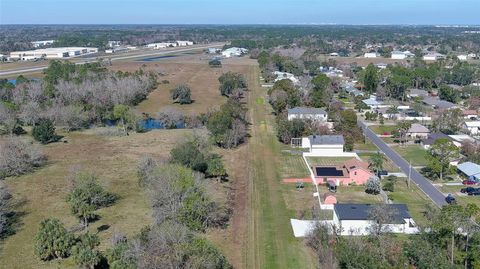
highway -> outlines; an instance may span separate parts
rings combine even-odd
[[[445,197],[436,187],[432,185],[430,181],[422,175],[415,169],[411,167],[407,161],[400,156],[397,152],[392,149],[380,138],[364,123],[362,121],[358,121],[358,125],[362,128],[365,135],[370,140],[390,159],[407,175],[410,173],[412,181],[439,207],[446,205]]]
[[[223,47],[224,44],[215,43],[204,46],[194,46],[186,48],[185,47],[166,50],[156,50],[149,52],[139,54],[121,55],[109,55],[98,57],[84,58],[81,60],[74,63],[76,64],[83,64],[87,63],[96,62],[102,59],[113,61],[124,60],[138,58],[165,55],[175,53],[186,52],[200,50],[209,48],[214,47]],[[47,68],[48,64],[43,66],[33,67],[16,69],[4,70],[0,71],[0,76],[14,75],[19,74],[24,74],[28,73],[37,72]],[[70,58],[77,60],[80,58]]]

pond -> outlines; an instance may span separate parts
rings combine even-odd
[[[179,121],[175,124],[174,128],[170,127],[171,128],[166,128],[165,124],[162,122],[158,120],[151,118],[143,120],[137,122],[137,124],[140,128],[144,130],[165,129],[182,129],[186,128],[185,123],[184,121]],[[104,120],[104,124],[110,127],[115,126],[119,123],[118,122],[117,120]]]

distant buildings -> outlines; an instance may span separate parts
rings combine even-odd
[[[295,119],[307,119],[317,121],[322,121],[326,122],[328,117],[328,116],[327,112],[322,109],[318,108],[302,107],[296,107],[294,108],[288,109],[288,119],[289,121]]]
[[[154,43],[150,43],[145,46],[148,48],[155,49],[159,49],[171,47],[175,47],[179,46],[181,47],[186,46],[190,46],[194,44],[194,42],[190,41],[175,41],[173,42],[164,42]]]
[[[65,58],[76,57],[89,54],[93,54],[98,52],[98,48],[86,47],[61,47],[59,48],[51,48],[41,49],[26,51],[18,51],[10,53],[10,58],[13,59],[26,61],[30,60],[34,60],[43,58],[48,59],[56,59]]]
[[[434,61],[442,59],[445,59],[445,55],[438,53],[434,52],[436,53],[429,53],[423,56],[423,60],[428,61]]]
[[[409,51],[393,51],[391,54],[391,58],[394,59],[398,59],[402,60],[404,59],[411,58],[415,57],[415,54],[414,54]]]
[[[46,40],[42,41],[34,41],[30,43],[35,47],[33,48],[38,48],[46,46],[51,45],[56,41],[54,40]]]
[[[370,53],[366,53],[364,54],[364,58],[376,58],[380,56],[379,53],[375,52],[368,52]]]
[[[231,47],[233,48],[224,49],[226,50],[222,51],[222,56],[226,58],[237,57],[239,57],[247,53],[248,53],[248,49],[235,47]]]
[[[121,45],[121,41],[108,41],[107,47],[108,46],[109,48],[113,48],[118,47]]]

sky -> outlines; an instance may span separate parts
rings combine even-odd
[[[480,25],[480,0],[97,0],[96,0],[0,0],[0,24],[331,24],[423,24],[436,25],[469,24]]]

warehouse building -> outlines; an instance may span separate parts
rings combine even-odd
[[[17,60],[24,60],[22,61],[34,60],[43,58],[48,59],[57,59],[75,57],[91,54],[98,53],[98,48],[86,47],[61,47],[59,48],[51,48],[41,49],[26,51],[18,51],[10,53],[10,59]]]

